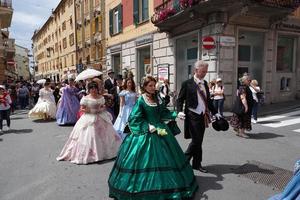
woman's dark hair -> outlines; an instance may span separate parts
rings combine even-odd
[[[132,86],[131,90],[134,91],[135,91],[136,88],[134,80],[131,78],[127,78],[127,80],[126,78],[123,86],[123,89],[126,89],[124,90],[128,89],[127,86],[127,82],[130,81],[132,82]]]
[[[156,83],[157,82],[155,78],[151,76],[147,76],[143,78],[141,82],[141,91],[142,93],[146,93],[145,87],[151,82],[155,82]]]
[[[90,91],[90,89],[95,88],[98,90],[99,90],[97,82],[93,81],[89,82],[91,83],[88,83],[88,91]]]
[[[46,81],[44,84],[44,86],[49,86],[50,84],[50,82]]]

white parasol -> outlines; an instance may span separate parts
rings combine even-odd
[[[89,69],[91,68],[87,69],[83,71],[79,74],[78,75],[75,80],[76,81],[85,80],[89,78],[94,78],[94,77],[102,75],[103,73],[97,70],[93,69]]]
[[[36,82],[36,83],[40,84],[44,84],[46,81],[46,79],[41,79]]]

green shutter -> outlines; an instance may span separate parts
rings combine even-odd
[[[110,10],[109,13],[109,31],[110,35],[113,35],[113,10]]]
[[[149,19],[149,1],[148,0],[144,0],[144,2],[142,3],[144,3],[143,7],[142,11],[143,9],[143,21],[144,21]]]
[[[118,15],[119,13],[118,19],[119,17],[118,23],[120,32],[122,32],[123,20],[122,9],[123,7],[121,3],[118,7]]]
[[[139,0],[133,0],[134,2],[133,16],[135,25],[137,25],[139,22]]]

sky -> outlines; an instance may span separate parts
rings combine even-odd
[[[51,8],[55,9],[58,4],[61,0],[12,0],[13,14],[11,26],[9,29],[10,33],[10,38],[14,38],[17,45],[28,48],[31,51],[31,43],[32,43],[31,39],[33,35],[35,29],[41,28],[51,14]]]

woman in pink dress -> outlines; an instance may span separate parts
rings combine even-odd
[[[80,104],[81,105],[81,109],[84,113],[77,122],[74,127],[67,141],[60,154],[57,158],[57,160],[62,160],[71,161],[71,163],[80,164],[84,164],[96,162],[103,160],[110,159],[116,157],[119,147],[122,141],[120,137],[114,129],[111,121],[112,117],[106,110],[104,97],[99,94],[98,86],[96,82],[92,81],[92,82],[88,84],[88,89],[89,95],[82,97]]]

